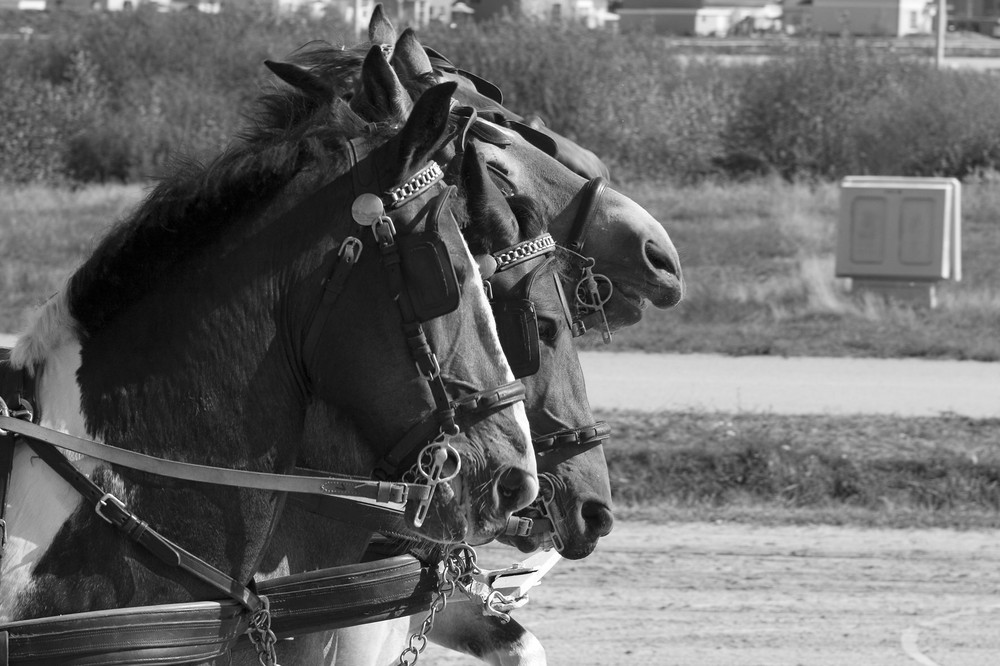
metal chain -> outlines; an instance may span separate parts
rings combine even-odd
[[[278,666],[277,661],[275,647],[277,640],[276,636],[270,627],[271,619],[269,608],[269,599],[265,596],[259,596],[263,606],[254,612],[250,620],[250,625],[246,632],[257,653],[258,659],[261,666]]]
[[[427,614],[417,632],[409,636],[408,645],[400,655],[397,666],[412,666],[417,663],[419,656],[427,647],[427,636],[433,628],[436,615],[446,608],[448,600],[454,593],[461,582],[470,578],[477,569],[476,562],[476,554],[472,547],[465,544],[458,544],[447,552],[438,565],[438,573],[439,579],[436,591]]]

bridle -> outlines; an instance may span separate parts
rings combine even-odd
[[[526,399],[524,385],[517,379],[493,388],[465,394],[455,400],[450,396],[437,356],[430,345],[422,325],[426,321],[453,312],[459,305],[460,290],[448,250],[439,233],[440,218],[445,211],[457,223],[446,204],[458,188],[445,185],[417,214],[414,220],[426,219],[423,231],[399,235],[388,212],[397,211],[414,202],[442,181],[444,174],[433,160],[402,185],[386,190],[380,188],[378,174],[371,159],[358,159],[360,138],[349,142],[355,199],[351,210],[360,233],[366,227],[371,229],[392,297],[399,307],[403,334],[419,375],[428,384],[434,404],[433,409],[409,429],[394,447],[378,461],[373,476],[382,480],[396,477],[402,472],[404,477],[428,487],[428,496],[420,500],[414,519],[414,527],[422,526],[436,489],[453,494],[448,482],[461,471],[461,457],[447,441],[461,432],[455,418],[461,413],[479,420]],[[357,236],[349,236],[341,242],[337,261],[324,281],[323,294],[309,325],[303,348],[305,360],[315,359],[322,332],[351,270],[359,259],[363,243]]]
[[[555,260],[554,254],[566,250],[557,246],[551,235],[544,233],[537,237],[522,242],[490,255],[496,268],[486,280],[487,290],[497,324],[497,330],[502,346],[516,377],[524,377],[538,372],[540,366],[539,335],[536,312],[531,296],[532,287],[545,268]],[[566,458],[582,453],[605,442],[610,436],[610,428],[606,422],[595,423],[533,437],[533,446],[537,457],[543,460],[548,456]],[[538,498],[528,509],[540,515],[542,519],[533,519],[530,532],[548,532],[557,551],[564,550],[564,541],[560,530],[567,521],[558,505],[556,494],[557,480],[552,475],[543,473],[539,475],[540,489]],[[526,263],[537,263],[523,279],[523,291],[519,294],[503,293],[503,289],[496,282],[497,274]],[[562,277],[558,274],[553,276],[567,320],[571,320],[570,307],[560,286]]]
[[[611,343],[612,334],[604,308],[613,293],[613,284],[606,276],[592,272],[596,260],[583,254],[587,234],[594,215],[594,211],[601,201],[607,186],[607,181],[602,177],[597,177],[587,182],[582,191],[582,200],[568,235],[564,249],[572,256],[580,271],[580,279],[577,283],[574,295],[574,313],[570,323],[575,338],[581,336],[591,329],[596,328],[600,330],[605,344]]]

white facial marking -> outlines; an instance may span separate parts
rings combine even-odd
[[[497,334],[497,327],[491,306],[483,289],[477,289],[472,291],[472,297],[479,301],[475,306],[485,312],[492,335],[488,336],[489,343],[484,339],[484,343],[493,345],[488,351],[499,358],[505,369],[505,381],[510,382],[515,379],[512,371],[507,361]],[[513,411],[518,426],[522,429],[526,441],[531,442],[530,426],[526,414],[524,403],[519,401],[510,407]],[[529,454],[523,462],[526,470],[537,475],[535,457],[529,446]],[[481,285],[483,280],[476,262],[467,244],[463,244],[469,260],[476,272],[476,278]]]

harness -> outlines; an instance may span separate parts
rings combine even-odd
[[[245,586],[161,535],[112,494],[104,491],[69,462],[59,447],[125,467],[184,480],[289,493],[339,515],[373,516],[387,532],[403,532],[403,510],[408,502],[417,502],[415,528],[421,525],[436,491],[451,492],[447,482],[460,472],[461,458],[446,438],[459,433],[455,418],[461,411],[481,418],[524,399],[524,387],[518,381],[451,399],[421,323],[452,311],[460,304],[457,280],[446,247],[437,232],[438,218],[454,188],[447,187],[417,213],[428,217],[424,232],[398,236],[384,206],[395,210],[425,193],[441,179],[441,171],[434,162],[382,199],[371,190],[379,186],[371,160],[355,161],[354,182],[357,196],[351,213],[360,226],[371,227],[391,289],[401,313],[408,348],[421,376],[427,381],[436,407],[410,430],[379,464],[377,480],[299,470],[297,475],[271,474],[176,462],[65,434],[40,426],[32,403],[29,373],[10,369],[8,349],[0,357],[0,512],[5,503],[14,445],[23,441],[92,505],[98,516],[160,560],[213,587],[230,601],[174,604],[83,613],[0,624],[0,665],[50,659],[61,664],[136,663],[179,663],[212,659],[226,653],[243,634],[248,637],[262,664],[275,664],[275,630],[284,631],[330,627],[330,612],[347,625],[411,614],[428,606],[436,571],[412,557],[329,569]],[[303,358],[307,367],[318,352],[322,331],[361,251],[362,241],[351,235],[342,242],[303,340]],[[385,480],[412,461],[404,482]],[[0,527],[5,541],[5,524],[0,514]]]
[[[553,253],[565,252],[574,257],[581,257],[577,253],[557,246],[551,235],[546,233],[492,254],[492,259],[496,266],[494,274],[487,279],[488,292],[496,321],[498,335],[509,363],[518,378],[537,373],[540,367],[539,334],[536,311],[531,296],[531,290],[542,270],[554,260]],[[602,444],[609,439],[611,431],[608,423],[602,421],[532,437],[535,456],[543,460],[550,456],[571,457]],[[566,521],[555,499],[556,482],[550,474],[539,475],[539,497],[527,510],[534,510],[541,517],[531,519],[530,527],[522,536],[534,533],[548,533],[557,551],[565,549],[560,529]],[[523,280],[523,292],[519,294],[505,293],[495,280],[498,274],[517,266],[532,262],[537,264]],[[573,326],[574,314],[566,300],[560,278],[557,274],[554,279],[567,320],[576,338],[580,327]],[[581,249],[588,215],[578,216],[571,239]],[[593,274],[585,274],[577,288],[578,295],[585,280],[594,280]],[[591,204],[583,210],[589,211]]]

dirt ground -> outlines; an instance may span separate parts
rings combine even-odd
[[[735,524],[661,524],[619,522],[591,558],[577,562],[561,561],[514,616],[542,640],[550,665],[660,664],[674,666],[907,666],[997,666],[1000,662],[1000,532],[960,532],[944,530],[882,530],[833,527],[769,527]],[[451,666],[480,662],[431,645],[418,663]],[[499,566],[518,558],[510,550],[488,549],[479,554],[485,566]]]

